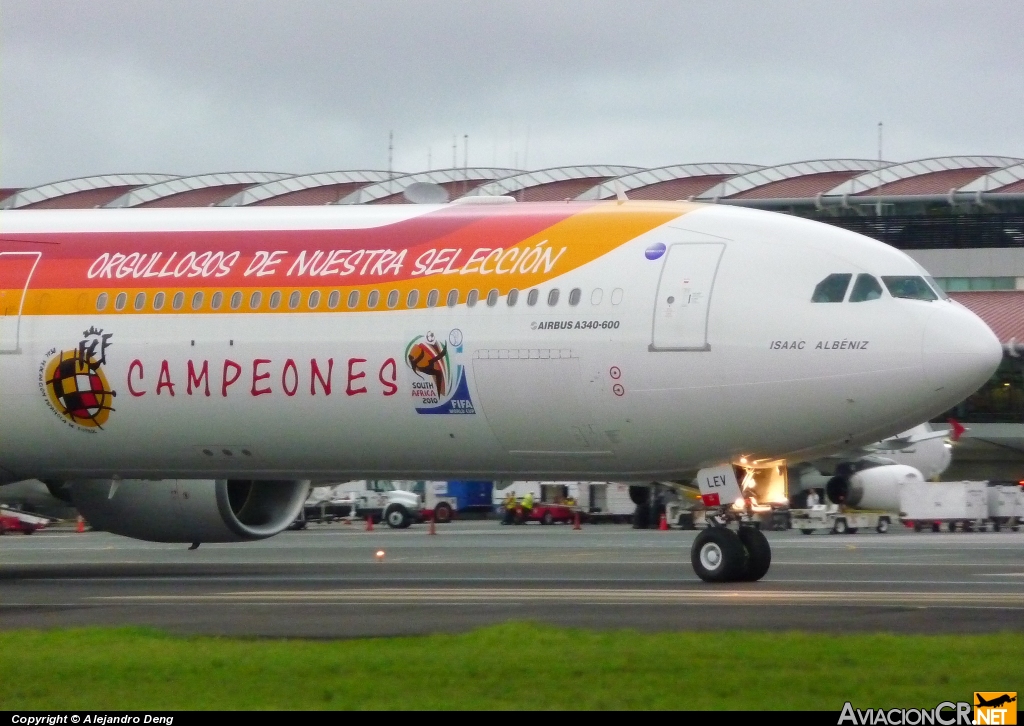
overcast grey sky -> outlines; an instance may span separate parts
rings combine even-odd
[[[858,1],[691,2],[652,0],[516,0],[512,2],[404,0],[2,0],[0,7],[0,185],[25,186],[92,174],[123,172],[195,173],[236,170],[304,172],[388,167],[388,130],[394,130],[394,169],[416,171],[452,166],[452,138],[469,135],[469,164],[539,168],[569,164],[607,163],[652,166],[689,162],[731,161],[770,164],[815,158],[876,156],[877,121],[885,122],[885,157],[895,161],[950,154],[995,154],[1024,157],[1024,42],[1024,2]]]

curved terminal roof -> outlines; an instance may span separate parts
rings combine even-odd
[[[619,188],[633,199],[668,201],[689,199],[698,195],[724,179],[743,174],[762,168],[758,165],[730,163],[696,163],[690,164],[674,165],[640,171],[597,184],[578,196],[578,200],[614,199]]]
[[[1022,161],[1018,158],[990,156],[950,156],[932,158],[897,164],[893,164],[856,176],[825,192],[825,196],[848,195],[909,195],[944,194],[953,189],[959,189],[986,173]]]
[[[1007,193],[1024,192],[1024,163],[1019,163],[989,172],[957,190],[963,192],[984,192]]]
[[[637,167],[605,165],[594,166],[565,166],[515,174],[479,187],[466,196],[490,196],[513,195],[520,201],[559,201],[575,198],[590,188],[612,178],[634,173],[643,170]]]
[[[439,185],[446,190],[452,199],[470,193],[481,185],[517,172],[513,169],[481,167],[468,167],[436,170],[432,171],[401,175],[361,188],[340,199],[336,204],[360,204],[405,203],[404,190],[413,183],[430,183]]]
[[[480,195],[512,195],[520,201],[591,200],[614,198],[620,188],[633,199],[668,200],[691,199],[787,210],[794,213],[804,207],[820,209],[834,205],[890,199],[893,205],[919,205],[909,212],[917,215],[920,203],[981,203],[983,198],[996,205],[1024,203],[1024,159],[1001,156],[951,156],[897,163],[858,159],[811,160],[768,167],[737,163],[680,164],[650,169],[610,165],[570,166],[531,171],[484,167],[446,169],[415,173],[398,173],[379,170],[344,170],[299,175],[265,172],[216,173],[183,177],[159,174],[116,174],[71,179],[29,188],[0,189],[0,209],[68,209],[134,207],[170,207],[405,203],[404,190],[415,182],[428,182],[444,187],[451,199]]]
[[[698,199],[711,200],[722,198],[736,199],[749,198],[786,198],[811,197],[867,170],[876,170],[879,164],[878,160],[853,159],[831,159],[806,161],[762,168],[728,179],[699,195]]]
[[[90,208],[103,206],[112,200],[134,189],[178,178],[174,175],[156,174],[109,174],[71,179],[30,188],[22,189],[4,199],[0,205],[0,209],[37,208]]]
[[[318,173],[288,177],[249,187],[218,203],[217,206],[284,205],[313,205],[332,204],[356,190],[370,184],[384,181],[395,174],[386,171],[370,170],[355,170]]]
[[[110,208],[145,207],[172,207],[211,206],[247,187],[289,177],[291,174],[267,172],[233,172],[231,173],[216,173],[185,177],[180,177],[136,189],[116,198],[104,206]]]

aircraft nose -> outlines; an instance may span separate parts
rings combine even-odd
[[[925,328],[922,349],[923,356],[922,367],[927,382],[933,391],[942,391],[954,396],[958,402],[976,391],[994,374],[1002,359],[1002,346],[992,330],[975,314],[958,303],[935,303],[941,306],[930,317]]]

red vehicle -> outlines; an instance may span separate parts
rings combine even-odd
[[[7,532],[19,531],[27,535],[45,527],[48,521],[46,518],[6,509],[0,510],[0,535],[5,534]]]
[[[517,504],[510,522],[507,513],[505,523],[523,524],[534,521],[547,525],[559,522],[564,523],[572,523],[574,519],[574,508],[568,505],[542,502],[535,502],[527,517],[521,504]]]

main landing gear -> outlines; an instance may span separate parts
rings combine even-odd
[[[759,580],[767,573],[771,563],[771,550],[767,539],[756,525],[740,522],[738,531],[728,528],[724,519],[714,522],[708,517],[709,526],[697,535],[691,549],[691,563],[697,575],[703,580],[709,582],[750,582]]]

